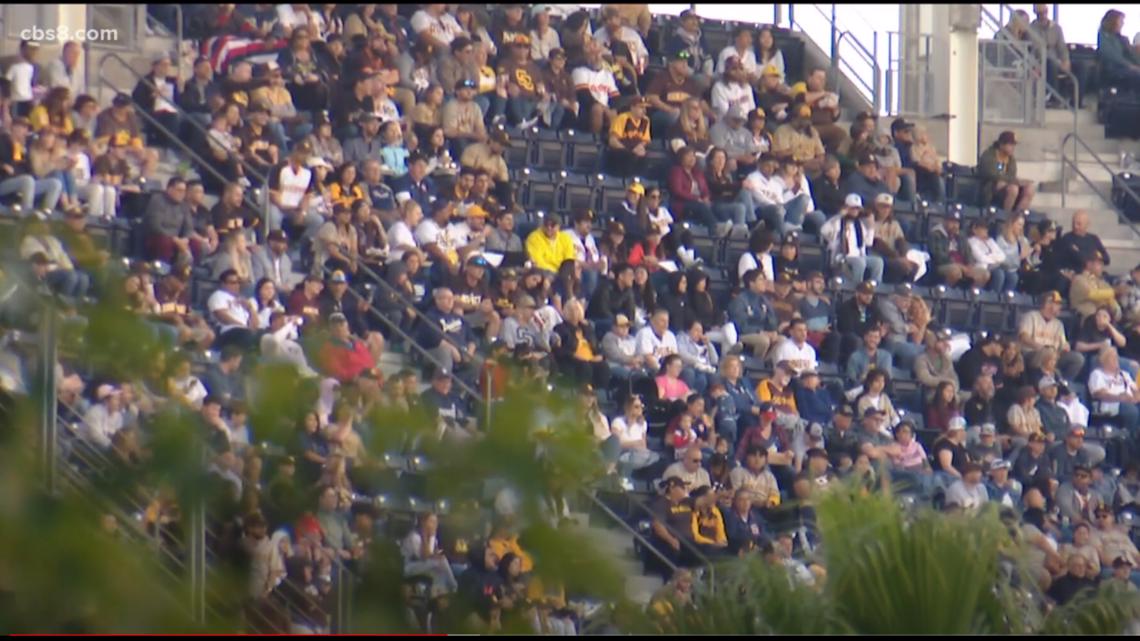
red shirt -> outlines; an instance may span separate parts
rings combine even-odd
[[[377,366],[366,344],[360,341],[351,339],[346,343],[331,339],[320,348],[319,360],[325,373],[343,383],[347,383],[353,380],[361,374]]]

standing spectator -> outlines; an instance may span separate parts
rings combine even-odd
[[[10,99],[12,103],[12,114],[16,117],[27,117],[30,113],[35,104],[36,94],[42,87],[37,80],[37,65],[36,58],[40,46],[38,42],[29,40],[21,40],[19,46],[19,58],[8,68],[5,77],[10,82]]]
[[[982,179],[981,191],[982,195],[981,206],[998,206],[1007,211],[1022,211],[1030,208],[1035,192],[1035,187],[1032,181],[1018,178],[1017,163],[1014,153],[1018,141],[1013,131],[1003,131],[992,145],[983,152],[978,161],[977,173]]]

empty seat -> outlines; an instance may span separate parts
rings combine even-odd
[[[593,134],[586,132],[579,132],[571,129],[561,133],[560,137],[564,145],[566,145],[568,154],[567,163],[567,170],[593,173],[599,170],[602,156],[602,143]]]
[[[568,211],[576,211],[588,208],[593,208],[595,204],[595,190],[588,175],[574,173],[560,172],[559,176],[564,174],[561,183],[561,195],[559,199],[559,210]]]

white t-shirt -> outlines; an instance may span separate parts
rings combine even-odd
[[[631,424],[629,424],[624,416],[619,416],[612,421],[611,425],[611,429],[622,444],[637,443],[647,436],[647,424],[644,418]]]
[[[596,70],[584,65],[574,69],[571,74],[571,79],[576,90],[587,89],[594,100],[603,105],[608,106],[611,98],[620,95],[613,73],[605,68]]]
[[[774,281],[774,266],[772,256],[767,253],[762,254],[759,263],[752,252],[747,252],[742,254],[738,262],[738,278],[743,279],[744,274],[751,270],[759,268],[762,272],[765,279],[770,281]]]
[[[401,260],[406,250],[400,248],[401,246],[414,247],[419,246],[411,230],[405,221],[400,220],[393,224],[388,230],[389,246],[389,262],[396,262]]]
[[[1005,254],[993,238],[982,239],[975,237],[969,237],[968,242],[975,265],[987,268],[992,265],[998,265],[1004,262],[1006,257]]]
[[[775,173],[770,177],[766,177],[757,169],[748,175],[743,184],[743,188],[748,190],[759,205],[782,205],[784,201],[784,183]]]
[[[448,45],[464,31],[454,17],[447,13],[443,13],[439,18],[433,17],[424,10],[418,10],[412,17],[410,23],[414,32],[420,34],[426,31],[428,35],[443,43]]]
[[[718,119],[722,117],[733,107],[738,106],[743,107],[746,114],[754,111],[756,107],[754,95],[751,86],[745,83],[740,83],[719,81],[712,87],[711,98],[711,106]]]
[[[233,318],[239,321],[242,325],[224,324],[219,320],[219,324],[224,331],[237,327],[247,327],[250,316],[250,312],[243,298],[234,295],[224,289],[217,289],[208,299],[207,306],[212,315],[217,319],[216,312],[225,311]]]
[[[643,64],[648,59],[648,51],[639,33],[633,29],[627,26],[622,26],[618,32],[617,39],[625,43],[629,48],[632,55],[632,61],[635,68],[641,69]],[[593,35],[594,40],[608,49],[612,40],[609,32],[604,26],[597,29]]]
[[[678,353],[678,347],[675,335],[671,330],[666,329],[663,336],[659,337],[651,326],[646,326],[637,333],[637,356],[653,355],[658,362],[669,355]]]
[[[1134,393],[1136,387],[1134,382],[1128,373],[1120,368],[1116,374],[1110,375],[1099,367],[1090,374],[1088,389],[1090,396],[1103,392],[1115,395],[1130,394]],[[1119,413],[1120,402],[1103,402],[1097,401],[1095,406],[1099,407],[1100,413],[1108,415],[1115,415]]]
[[[24,60],[20,60],[10,66],[5,76],[11,83],[10,95],[13,102],[27,102],[34,99],[32,82],[34,75],[34,66]]]
[[[580,262],[595,261],[599,259],[600,253],[598,249],[593,235],[589,234],[584,239],[578,236],[572,227],[563,230],[571,239],[576,251],[576,260]]]
[[[291,209],[299,206],[312,181],[312,172],[308,168],[302,167],[295,173],[291,166],[287,165],[280,170],[279,179],[279,188],[281,192],[281,202],[284,207]]]
[[[802,347],[797,346],[793,340],[789,339],[782,342],[777,349],[775,354],[771,360],[776,363],[787,361],[792,364],[794,370],[797,374],[801,373],[804,369],[815,369],[818,365],[815,349],[806,341]]]

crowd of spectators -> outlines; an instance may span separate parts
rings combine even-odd
[[[1134,448],[1140,421],[1140,266],[1118,280],[1104,274],[1110,257],[1081,211],[1068,231],[1029,215],[1035,186],[1017,175],[1015,133],[1005,131],[978,159],[983,199],[971,213],[948,203],[943,164],[923,129],[900,117],[886,124],[867,111],[846,127],[826,69],[789,69],[771,27],[736,26],[720,51],[709,48],[696,12],[654,22],[645,5],[606,5],[596,14],[567,5],[285,5],[186,6],[189,21],[210,27],[189,79],[176,78],[169,56],[160,56],[132,93],[100,105],[79,79],[81,49],[67,44],[56,61],[41,60],[38,43],[23,42],[0,105],[0,197],[16,197],[23,279],[4,305],[12,311],[46,293],[82,311],[94,299],[122,301],[169,349],[137,380],[113,380],[60,367],[60,398],[79,423],[78,439],[103,456],[129,467],[146,455],[150,419],[166,407],[192,414],[208,436],[211,474],[228,499],[214,518],[233,554],[251,561],[250,600],[287,603],[289,632],[326,631],[332,575],[368,555],[378,516],[375,505],[353,500],[375,487],[374,407],[394,409],[429,420],[443,443],[472,441],[488,430],[468,389],[499,399],[519,381],[504,368],[522,368],[525,380],[557,380],[579,390],[603,466],[616,484],[650,483],[652,541],[678,566],[693,566],[705,558],[760,553],[808,584],[820,581],[812,497],[837,479],[852,478],[872,492],[886,473],[923,501],[967,513],[995,501],[1021,526],[1015,533],[1040,552],[1037,581],[1062,603],[1090,576],[1134,566],[1140,554],[1113,516],[1135,507],[1140,478]],[[529,621],[537,632],[573,633],[580,617],[559,591],[538,581],[517,533],[524,525],[498,501],[494,526],[479,542],[443,545],[441,516],[423,512],[400,546],[410,583],[426,587],[440,620],[469,614],[493,630],[507,618]],[[518,191],[510,151],[524,129],[592,134],[603,152],[599,172],[628,179],[620,211],[530,211]],[[271,466],[248,422],[256,371],[276,363],[319,382],[321,397]],[[991,293],[1017,315],[1015,332],[969,336],[947,319],[931,288]],[[96,239],[99,228],[130,226],[132,263],[125,273]],[[165,155],[186,159],[192,150],[199,179],[153,180]],[[14,340],[0,362],[6,390],[26,393]],[[178,506],[159,492],[145,517],[151,525],[178,523]],[[380,359],[396,345],[414,357],[410,368],[385,377]],[[738,261],[700,249],[710,237],[744,241]],[[665,588],[663,600],[686,590],[683,572]],[[1109,424],[1124,438],[1084,440]],[[3,314],[9,326],[26,330],[17,311]],[[922,201],[938,213],[914,215]]]

